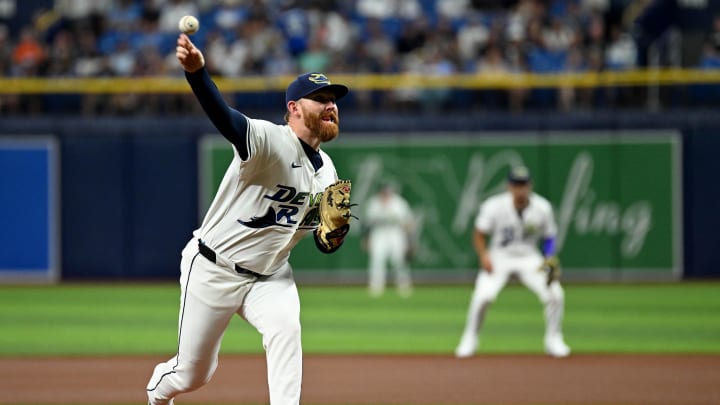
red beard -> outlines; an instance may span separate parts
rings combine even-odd
[[[321,142],[328,142],[336,138],[339,133],[339,119],[337,113],[333,112],[327,112],[322,114],[315,114],[310,112],[304,111],[304,124],[315,136],[319,138]],[[332,122],[323,121],[322,117],[331,117]]]

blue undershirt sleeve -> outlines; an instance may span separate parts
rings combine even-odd
[[[235,146],[240,156],[243,160],[247,160],[250,154],[247,138],[247,134],[248,124],[247,117],[238,111],[228,106],[220,92],[208,73],[207,69],[203,67],[199,70],[191,73],[185,71],[185,76],[201,106],[213,124],[224,137]]]
[[[555,237],[548,237],[550,238],[545,238],[543,242],[543,255],[546,257],[553,256],[555,253]]]

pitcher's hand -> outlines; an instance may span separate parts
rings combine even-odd
[[[177,41],[176,56],[184,70],[190,73],[200,70],[206,64],[202,53],[190,40],[186,34],[180,34]]]

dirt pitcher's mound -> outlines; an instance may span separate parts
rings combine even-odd
[[[461,404],[524,404],[533,405],[556,404],[636,404],[720,404],[720,356],[682,355],[575,355],[561,360],[539,355],[482,355],[468,359],[458,359],[448,356],[399,356],[364,355],[352,356],[307,355],[304,362],[303,403],[315,405],[368,404],[427,404],[438,405]],[[146,401],[144,387],[155,363],[166,359],[154,357],[84,357],[80,358],[30,358],[0,359],[0,404],[141,404]],[[178,397],[178,403],[208,403],[259,404],[268,403],[265,359],[261,356],[221,355],[219,368],[211,382],[195,392]]]

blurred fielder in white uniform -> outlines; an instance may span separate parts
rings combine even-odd
[[[327,254],[337,250],[342,242],[328,250],[318,239],[316,231],[320,222],[318,208],[324,189],[339,179],[332,161],[319,145],[334,139],[339,133],[337,100],[346,95],[348,88],[331,82],[321,73],[309,73],[298,76],[286,89],[286,126],[250,118],[227,105],[206,69],[203,56],[184,33],[177,40],[176,54],[194,94],[216,128],[232,144],[234,156],[201,225],[182,251],[180,282],[181,296],[176,355],[155,367],[146,387],[149,405],[172,405],[175,396],[198,389],[210,380],[218,365],[218,354],[225,331],[234,315],[240,315],[261,334],[267,361],[267,377],[270,405],[296,405],[300,403],[302,372],[302,358],[299,296],[288,259],[293,248],[304,236],[313,233],[318,248]],[[246,377],[239,374],[236,379],[238,393],[242,392]]]
[[[413,213],[407,201],[397,193],[394,186],[390,182],[382,185],[378,193],[371,197],[367,203],[367,208],[362,220],[366,236],[362,241],[369,253],[368,288],[371,296],[381,296],[384,292],[386,284],[388,262],[394,272],[397,290],[400,295],[406,297],[412,294],[412,283],[408,261],[409,251],[411,247],[411,237],[413,230]]]
[[[547,354],[556,357],[564,357],[570,355],[570,349],[563,340],[562,323],[564,308],[564,293],[558,279],[558,271],[555,249],[556,226],[552,206],[545,198],[533,192],[529,171],[525,166],[511,168],[508,177],[508,191],[490,197],[481,205],[475,221],[473,242],[482,267],[477,277],[467,316],[465,328],[460,342],[455,351],[457,357],[468,357],[474,355],[479,343],[479,333],[487,311],[507,282],[510,276],[514,275],[527,287],[535,293],[544,307],[545,324],[544,347]],[[537,248],[542,239],[542,252]],[[487,243],[488,235],[491,239],[489,249]]]

